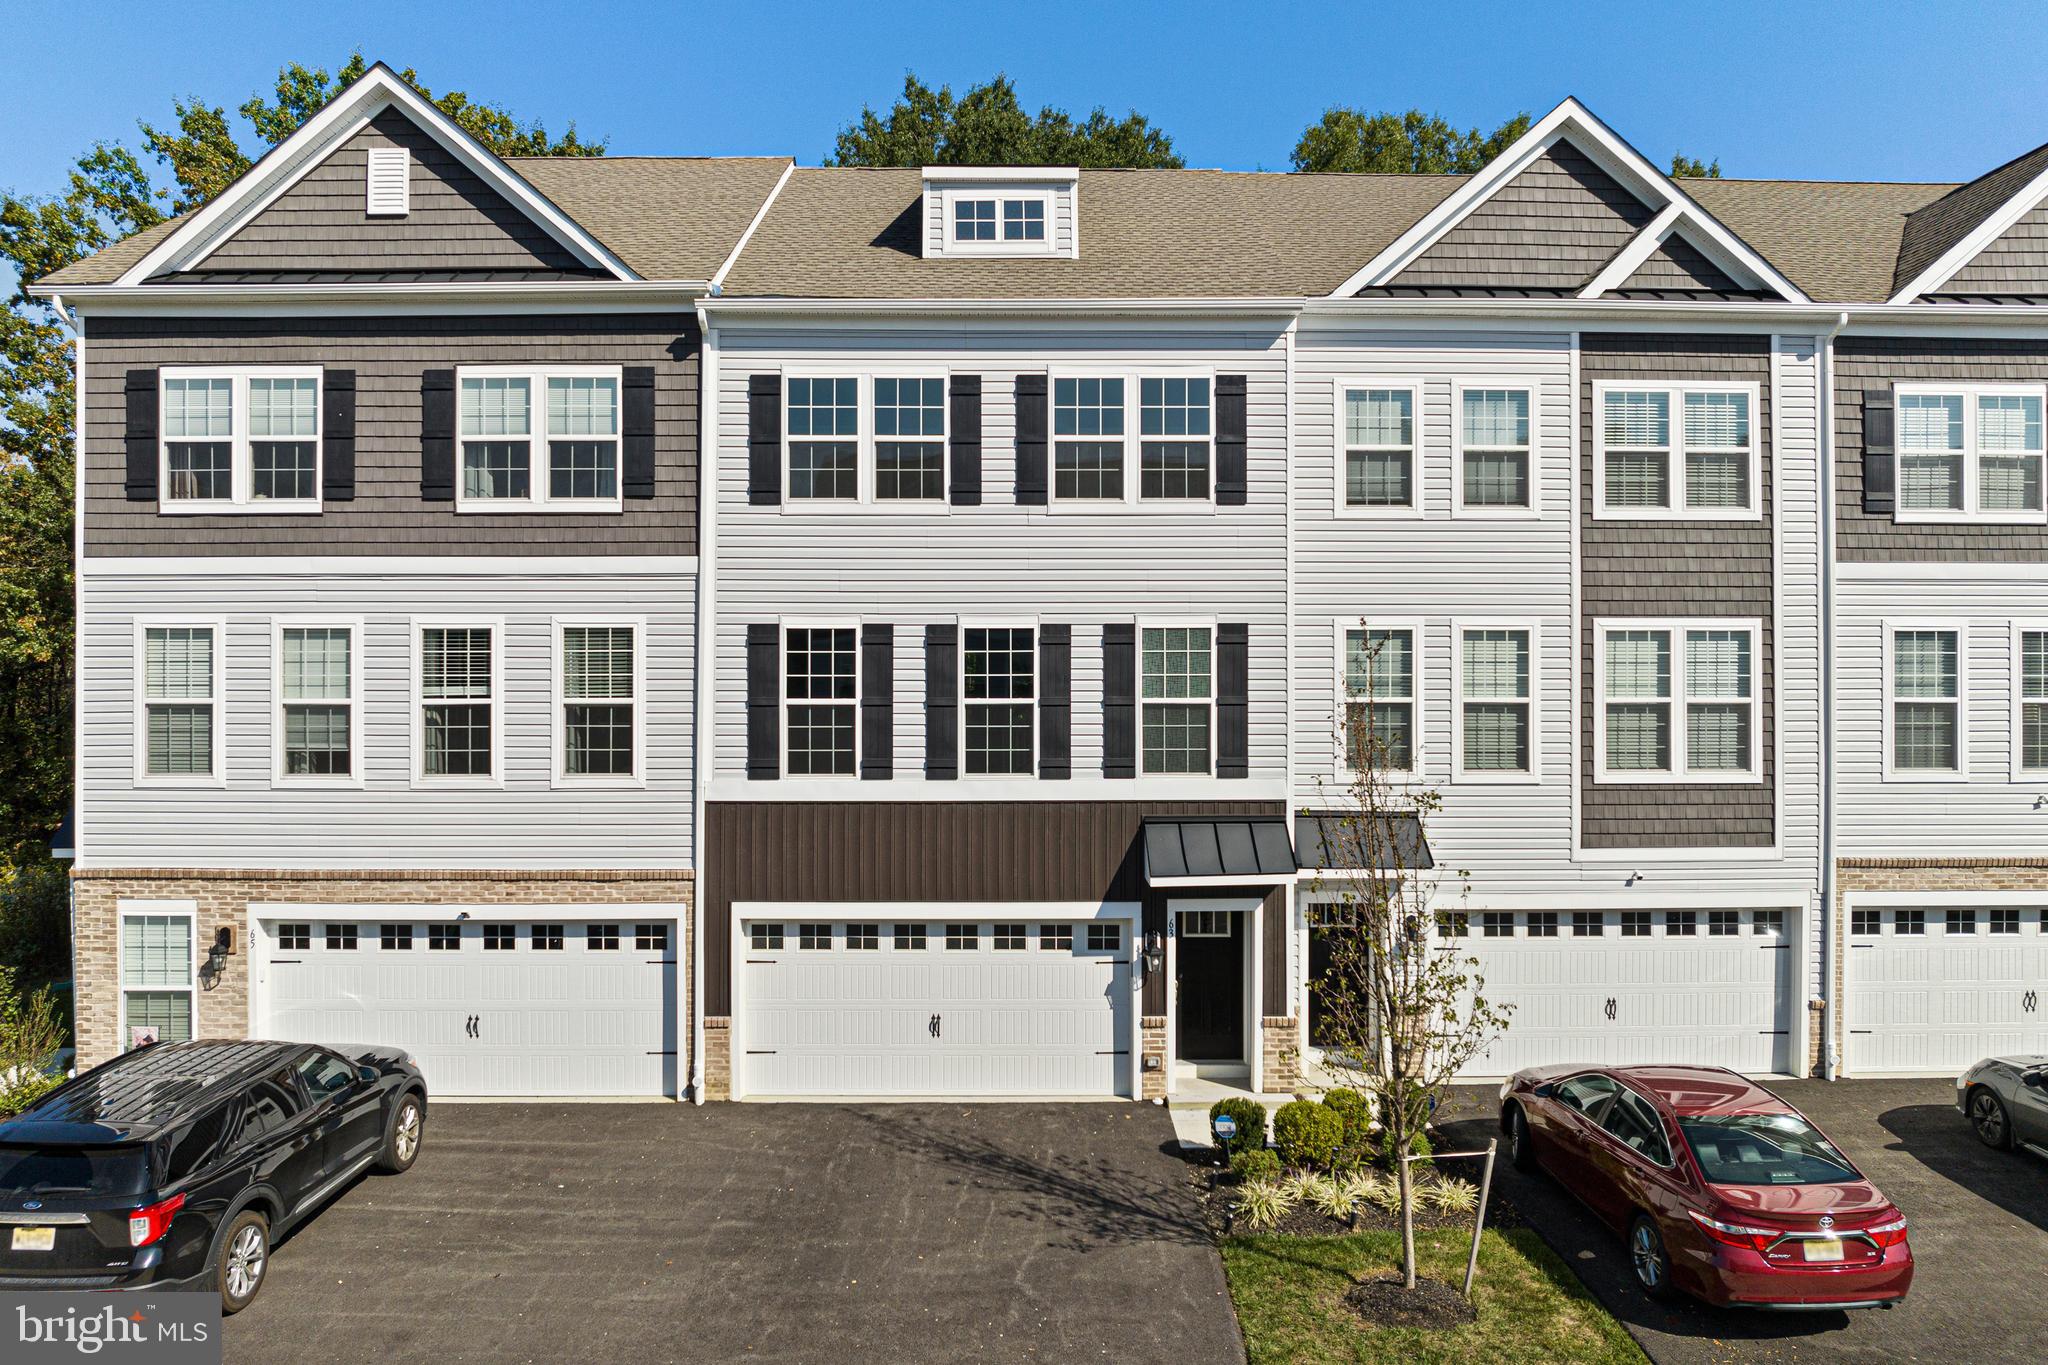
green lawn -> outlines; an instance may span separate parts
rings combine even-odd
[[[1251,1362],[1324,1363],[1329,1362],[1597,1362],[1603,1365],[1644,1365],[1646,1358],[1623,1328],[1588,1293],[1566,1266],[1529,1229],[1488,1230],[1483,1235],[1475,1296],[1477,1323],[1449,1331],[1371,1328],[1341,1301],[1344,1291],[1361,1275],[1396,1272],[1400,1249],[1399,1231],[1376,1231],[1331,1238],[1252,1236],[1225,1239],[1221,1253]],[[1461,1285],[1470,1232],[1417,1230],[1422,1273],[1453,1285]]]

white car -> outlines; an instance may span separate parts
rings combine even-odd
[[[1972,1066],[1956,1080],[1957,1106],[1986,1145],[2002,1150],[2017,1146],[2048,1158],[2048,1054],[1988,1058]]]

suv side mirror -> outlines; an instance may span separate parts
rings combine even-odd
[[[365,1064],[357,1068],[358,1080],[364,1084],[374,1084],[379,1078],[380,1074],[376,1067]]]
[[[2036,1069],[2023,1072],[2020,1078],[2023,1085],[2033,1088],[2040,1089],[2048,1085],[2048,1070]]]

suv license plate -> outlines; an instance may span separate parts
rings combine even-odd
[[[1838,1240],[1810,1240],[1803,1243],[1804,1259],[1808,1262],[1841,1262],[1844,1258],[1843,1244]]]
[[[50,1251],[54,1249],[55,1228],[49,1227],[16,1226],[12,1231],[11,1250],[18,1252],[29,1251]]]

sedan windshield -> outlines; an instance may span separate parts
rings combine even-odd
[[[1679,1125],[1707,1181],[1714,1184],[1765,1186],[1825,1184],[1861,1179],[1845,1157],[1805,1120],[1796,1114],[1760,1114],[1717,1117],[1701,1116],[1680,1118]]]

